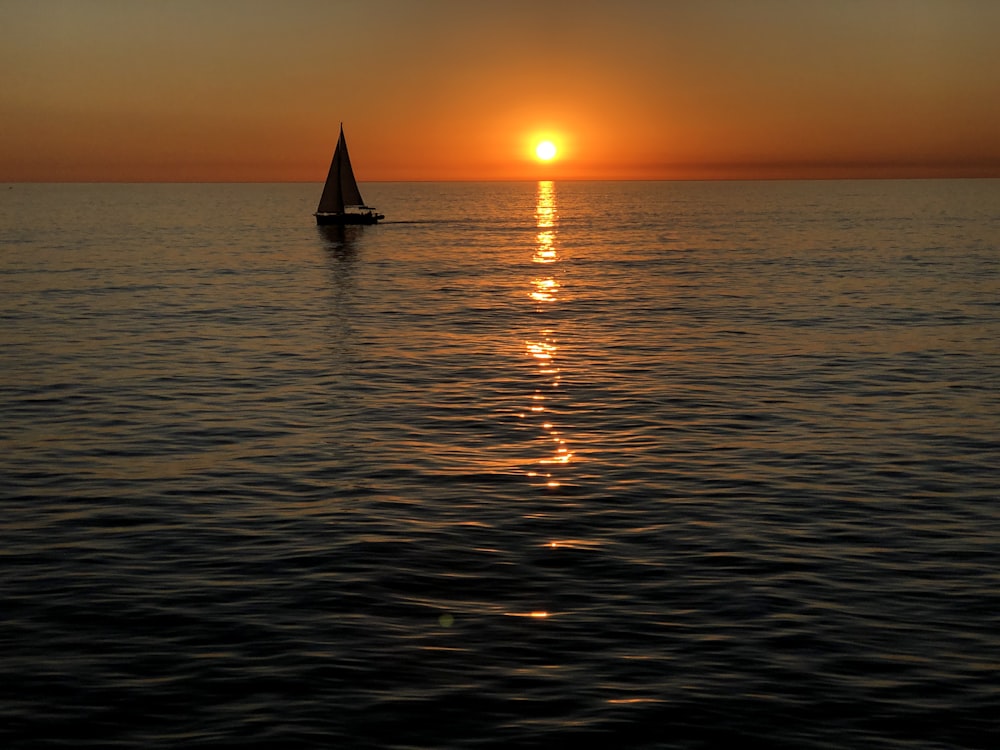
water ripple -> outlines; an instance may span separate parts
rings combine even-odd
[[[996,492],[1000,461],[995,246],[995,181],[938,183],[604,183],[371,186],[396,221],[339,235],[307,226],[313,186],[24,186],[2,218],[16,244],[0,260],[0,318],[6,328],[0,382],[3,594],[0,735],[7,747],[534,747],[588,743],[620,747],[985,748],[994,744],[1000,661]],[[51,191],[68,191],[91,211],[55,222],[80,228],[72,242],[52,228]],[[254,234],[220,216],[244,216],[247,204],[260,208]]]

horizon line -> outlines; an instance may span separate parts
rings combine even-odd
[[[893,176],[875,175],[793,177],[773,176],[745,177],[624,177],[599,178],[557,177],[517,178],[462,178],[428,179],[358,179],[359,184],[387,184],[454,183],[497,183],[584,182],[822,182],[845,181],[924,181],[947,180],[1000,180],[1000,173],[973,175],[897,175]],[[0,180],[0,185],[37,184],[191,184],[245,184],[249,185],[286,184],[324,184],[324,179],[306,180],[271,180],[209,179],[203,180],[181,179],[123,179],[119,180],[97,179],[20,179]]]

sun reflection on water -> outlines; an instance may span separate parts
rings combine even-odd
[[[532,415],[544,416],[545,420],[542,424],[543,439],[549,444],[548,453],[536,462],[539,468],[528,472],[528,476],[542,480],[546,488],[557,488],[561,483],[552,475],[552,469],[570,463],[574,456],[556,425],[545,402],[557,393],[561,385],[561,370],[557,359],[559,351],[555,330],[547,326],[539,330],[538,336],[525,342],[526,352],[534,361],[537,374],[542,382],[532,395],[529,410]],[[539,274],[532,279],[528,296],[535,304],[536,313],[546,313],[558,301],[561,285],[554,275],[555,267],[559,259],[556,245],[558,217],[554,181],[540,181],[538,187],[535,213],[537,232],[532,261],[542,267]]]

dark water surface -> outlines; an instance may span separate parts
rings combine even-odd
[[[0,743],[8,747],[555,747],[994,748],[1000,726],[1000,181],[913,182],[374,184],[365,193],[390,221],[337,234],[312,225],[316,185],[16,185],[0,194]]]

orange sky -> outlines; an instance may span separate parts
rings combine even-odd
[[[937,176],[1000,176],[1000,2],[981,0],[633,0],[603,1],[335,0],[0,0],[0,181],[318,181],[324,178],[342,120],[359,180],[624,179]],[[559,158],[544,166],[532,157],[534,145],[544,134],[560,146]]]

